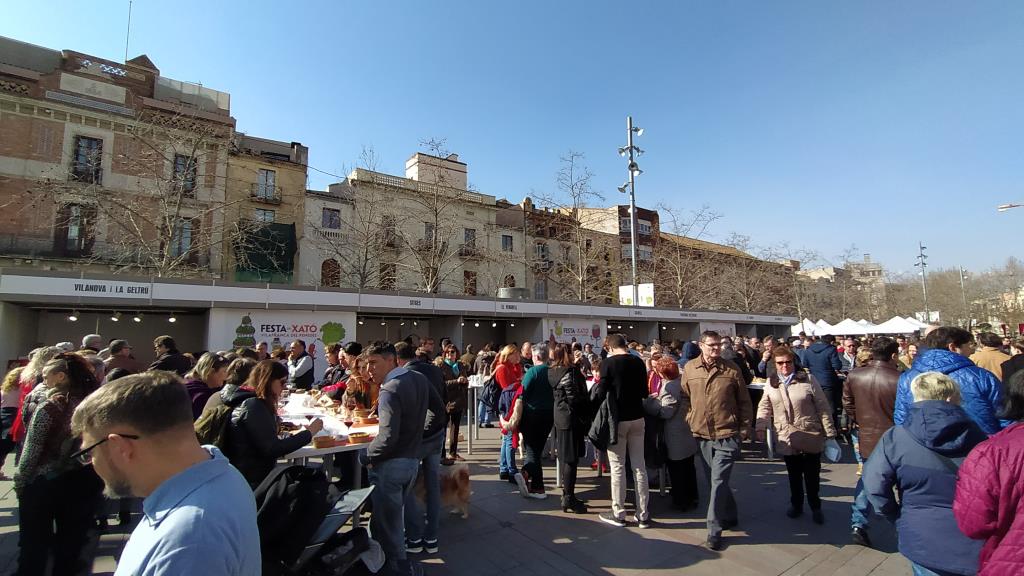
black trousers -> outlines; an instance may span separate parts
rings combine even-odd
[[[699,497],[694,456],[678,460],[665,459],[666,467],[668,471],[671,483],[671,494],[674,507],[684,509],[689,509],[697,505]]]
[[[821,454],[803,454],[784,456],[784,460],[787,470],[789,480],[792,506],[798,510],[802,510],[805,493],[805,488],[807,501],[811,510],[819,510],[821,506],[821,500],[819,494],[821,463]]]
[[[96,531],[95,517],[100,505],[103,483],[90,466],[68,472],[54,479],[38,478],[23,489],[19,495],[20,544],[17,574],[26,576],[44,574],[50,554],[54,557],[53,574],[76,576],[91,574]]]
[[[523,438],[524,450],[524,462],[521,469],[527,472],[530,480],[530,488],[537,490],[544,490],[543,475],[543,469],[541,458],[547,439],[553,426],[553,413],[549,411],[542,413],[525,410],[519,428]]]
[[[449,456],[453,457],[457,455],[459,432],[463,413],[462,409],[448,412],[448,452]]]

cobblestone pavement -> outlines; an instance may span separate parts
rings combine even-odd
[[[701,484],[702,510],[683,514],[671,510],[668,497],[651,490],[652,528],[644,530],[635,527],[617,528],[598,521],[597,512],[609,510],[609,479],[581,467],[576,494],[589,501],[592,513],[580,517],[560,512],[552,462],[546,462],[545,473],[550,496],[544,500],[522,499],[511,484],[497,479],[498,431],[483,428],[471,454],[464,454],[471,466],[473,495],[469,519],[445,514],[442,519],[439,554],[419,557],[427,575],[479,576],[506,575],[524,576],[665,574],[824,576],[902,576],[912,574],[905,559],[896,552],[895,533],[885,519],[873,518],[871,529],[875,550],[849,544],[849,508],[856,479],[854,464],[825,465],[821,476],[826,524],[817,527],[807,515],[792,521],[784,516],[789,492],[783,463],[764,460],[757,451],[744,452],[745,459],[734,468],[733,481],[740,512],[740,527],[725,533],[726,549],[716,553],[700,547],[705,537],[706,485]],[[17,504],[11,481],[0,481],[0,574],[12,574],[17,561]],[[128,534],[114,526],[100,538],[94,569],[96,574],[111,574]],[[4,471],[11,476],[13,458],[9,458]]]

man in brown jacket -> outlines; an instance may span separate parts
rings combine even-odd
[[[700,340],[701,355],[685,364],[681,380],[681,396],[689,405],[687,420],[700,446],[703,468],[710,481],[710,498],[707,516],[708,535],[706,546],[713,550],[721,550],[721,534],[724,529],[732,529],[738,525],[737,507],[729,482],[733,465],[740,455],[740,442],[748,439],[752,436],[753,408],[745,384],[737,365],[720,357],[721,338],[715,331],[704,331]]]
[[[900,373],[895,362],[898,345],[892,338],[880,337],[875,339],[871,347],[871,359],[867,364],[850,372],[843,390],[843,407],[850,421],[855,450],[859,462],[866,461],[883,434],[894,425],[893,417]],[[851,515],[852,542],[870,548],[870,539],[867,532],[868,520],[872,510],[862,481],[858,478]]]
[[[990,332],[983,332],[977,336],[977,341],[981,344],[981,348],[977,350],[970,356],[970,360],[978,366],[991,372],[1001,381],[1006,381],[1003,379],[1002,366],[1003,362],[1010,359],[1009,355],[1001,351],[1002,339],[994,333]]]

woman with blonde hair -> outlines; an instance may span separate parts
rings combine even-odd
[[[78,404],[99,385],[85,359],[74,353],[63,353],[46,363],[42,371],[48,393],[28,422],[28,430],[15,479],[15,488],[19,501],[19,523],[20,545],[17,574],[44,574],[49,558],[53,556],[53,574],[86,574],[92,561],[87,554],[90,530],[95,520],[103,484],[92,468],[71,457],[78,450],[80,443],[71,433],[71,417]]]
[[[4,463],[7,456],[16,445],[10,436],[10,430],[17,415],[20,396],[20,377],[24,367],[17,367],[7,373],[0,388],[0,468]],[[9,480],[7,476],[0,472],[0,480]]]
[[[43,367],[51,360],[62,352],[61,348],[54,346],[34,349],[29,355],[30,360],[27,366],[22,370],[19,383],[20,391],[17,414],[11,428],[10,436],[15,443],[19,445],[23,443],[27,432],[28,421],[23,410],[25,399],[38,384],[42,383],[42,375]]]
[[[503,391],[516,388],[521,384],[524,372],[520,359],[519,348],[514,344],[508,344],[500,349],[491,368],[494,377]],[[508,430],[502,425],[503,429],[499,454],[499,478],[512,481],[517,471],[513,449],[513,440],[518,431]],[[499,422],[501,422],[502,411],[499,407]],[[512,396],[503,394],[507,400],[511,400]],[[510,402],[508,409],[512,407]]]
[[[223,387],[227,374],[227,369],[230,362],[221,355],[207,352],[203,354],[191,371],[185,375],[186,385],[192,404],[193,418],[197,419],[202,413],[209,398]]]

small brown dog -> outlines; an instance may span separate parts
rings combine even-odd
[[[442,507],[452,507],[451,514],[461,513],[463,519],[468,518],[470,497],[471,493],[468,466],[465,462],[457,462],[450,465],[441,465],[439,470],[440,486],[440,498]],[[425,486],[424,479],[421,474],[417,479],[415,486],[416,497],[421,505],[425,505]]]

